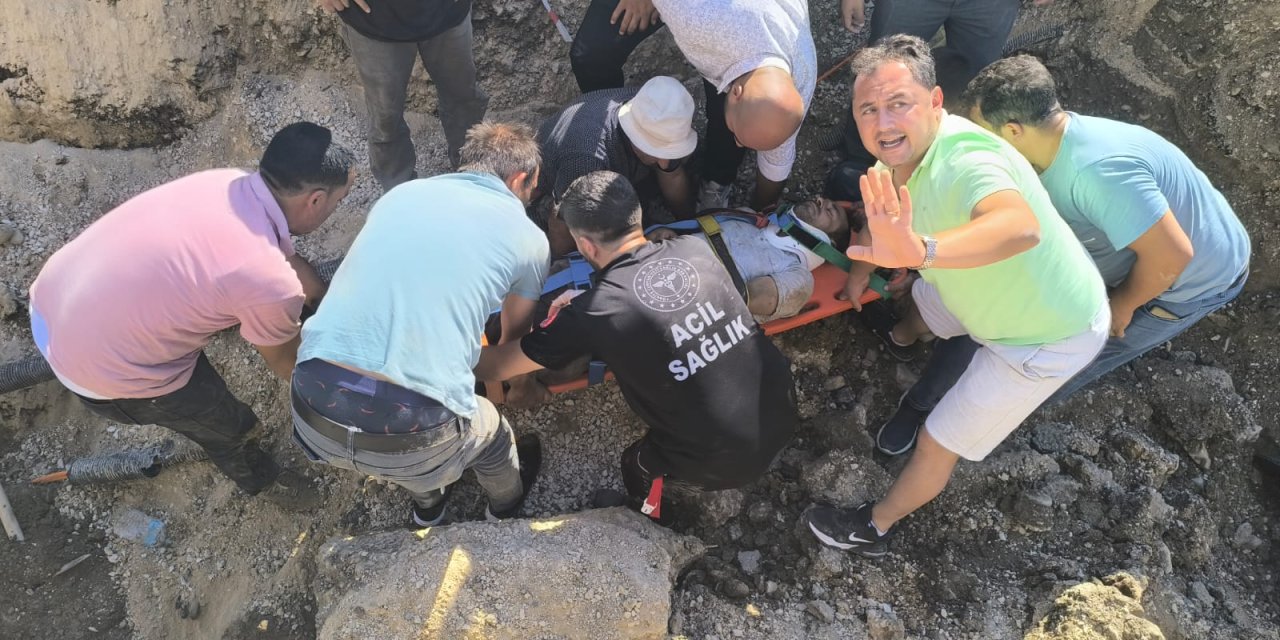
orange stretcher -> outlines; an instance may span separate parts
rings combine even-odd
[[[813,270],[814,284],[813,293],[797,315],[768,322],[762,325],[765,334],[770,336],[830,317],[852,309],[852,304],[847,300],[840,299],[836,296],[842,292],[848,277],[847,273],[832,264],[826,263]],[[585,375],[580,378],[567,382],[548,386],[549,391],[555,394],[579,390],[590,386]],[[861,303],[865,304],[880,299],[880,295],[869,288],[861,298]],[[612,372],[605,372],[605,380],[613,380]],[[500,384],[486,383],[491,391]]]

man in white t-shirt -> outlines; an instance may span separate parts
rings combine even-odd
[[[756,187],[750,204],[758,210],[776,202],[794,163],[796,134],[808,108],[816,82],[816,52],[810,31],[807,1],[797,0],[745,3],[728,0],[592,0],[570,51],[574,71],[582,92],[623,86],[622,65],[636,46],[665,23],[683,54],[704,78],[708,127],[704,153],[703,186],[699,195],[700,208],[725,207],[746,149],[758,150]]]

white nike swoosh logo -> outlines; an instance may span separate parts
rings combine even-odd
[[[863,539],[852,533],[848,535],[849,542],[871,544],[875,541]]]

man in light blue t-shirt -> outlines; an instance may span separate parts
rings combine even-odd
[[[1056,397],[1063,398],[1106,373],[1178,335],[1206,315],[1237,297],[1247,279],[1250,250],[1249,236],[1223,196],[1181,150],[1157,134],[1140,126],[1063,111],[1058,101],[1054,79],[1038,60],[1026,55],[1003,59],[987,67],[971,82],[967,94],[972,119],[1010,142],[1036,169],[1055,206],[1092,257],[1108,287],[1112,314],[1111,338],[1097,360],[1063,388]]]
[[[524,213],[537,180],[540,157],[532,130],[522,125],[483,123],[472,128],[462,149],[462,172],[402,183],[379,199],[336,273],[323,303],[304,327],[291,387],[295,439],[312,459],[389,480],[407,489],[415,501],[411,523],[425,528],[444,519],[448,488],[470,467],[489,497],[489,515],[499,519],[516,515],[540,467],[540,444],[531,433],[515,444],[511,428],[490,401],[476,395],[473,369],[479,358],[484,324],[492,310],[500,306],[504,337],[527,333],[548,267],[549,249],[545,235]]]

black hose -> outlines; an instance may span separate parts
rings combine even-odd
[[[25,359],[4,364],[0,368],[0,395],[24,389],[56,378],[46,360],[40,354]],[[323,281],[329,282],[341,261],[341,257],[315,266],[317,272]]]
[[[162,468],[186,462],[207,459],[207,453],[197,445],[184,439],[180,441],[168,440],[144,449],[77,459],[68,467],[67,480],[73,484],[86,484],[155,477]]]
[[[55,375],[42,355],[36,355],[23,360],[7,363],[0,368],[0,395],[19,390],[54,379]]]
[[[1065,34],[1066,26],[1058,24],[1053,24],[1040,27],[1023,33],[1008,40],[1002,50],[1003,56],[1009,56],[1032,48],[1050,40],[1055,40]]]

